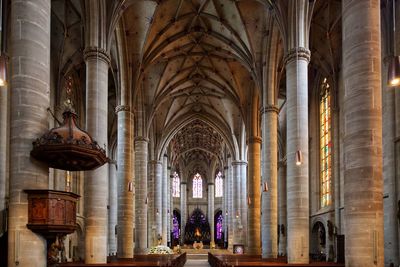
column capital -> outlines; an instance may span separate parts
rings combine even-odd
[[[257,136],[252,136],[248,138],[248,143],[257,143],[261,144],[262,142],[262,138]]]
[[[279,114],[279,108],[275,105],[268,105],[266,106],[265,106],[260,109],[260,113],[262,114],[271,112],[275,112],[278,116]]]
[[[215,184],[211,182],[206,184],[209,186],[213,186]]]
[[[232,161],[231,165],[232,164],[234,166],[248,165],[247,164],[247,162],[245,161]]]
[[[108,163],[110,164],[117,165],[117,161],[113,159],[109,159]]]
[[[115,107],[115,113],[117,114],[122,111],[129,112],[131,112],[131,109],[129,105],[119,105]]]
[[[162,161],[156,160],[150,160],[149,163],[152,164],[158,164],[162,165]]]
[[[278,168],[282,168],[286,166],[287,164],[286,157],[284,158],[278,162]]]
[[[288,51],[284,59],[285,64],[286,64],[291,61],[296,59],[300,60],[304,60],[308,62],[310,62],[311,53],[310,50],[304,47],[295,47]]]
[[[141,136],[138,136],[134,138],[135,143],[136,141],[140,141],[149,142],[149,139],[145,137]]]
[[[109,65],[110,65],[110,57],[106,50],[102,48],[91,46],[87,47],[86,47],[83,52],[85,62],[91,59],[100,59],[102,60]]]

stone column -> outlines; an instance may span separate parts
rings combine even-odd
[[[27,229],[28,217],[28,206],[27,197],[23,189],[48,189],[49,172],[47,166],[29,157],[33,141],[47,131],[49,123],[47,109],[50,103],[50,34],[51,0],[16,0],[11,2],[10,35],[11,62],[10,111],[11,115],[10,122],[10,171],[9,190],[10,194],[9,205],[8,232],[8,266],[29,267],[33,262],[37,266],[46,266],[47,259],[46,254],[46,240],[40,236]]]
[[[282,161],[279,163],[278,176],[278,192],[279,218],[278,224],[279,226],[279,244],[278,253],[282,256],[286,255],[287,239],[287,220],[286,213],[287,207],[286,198],[287,200],[286,191],[287,186],[286,183],[286,161]]]
[[[160,161],[156,161],[152,164],[155,164],[154,168],[155,166],[154,172],[155,170],[154,178],[155,176],[154,185],[154,219],[156,230],[155,234],[156,240],[157,245],[158,243],[158,238],[163,236],[162,235],[162,162]]]
[[[287,93],[287,231],[288,235],[287,240],[288,263],[309,263],[309,182],[308,175],[309,171],[308,160],[308,78],[308,65],[310,57],[310,51],[305,48],[300,47],[290,50],[286,57]],[[301,153],[301,165],[296,165],[296,153]]]
[[[263,176],[262,209],[262,258],[277,258],[278,252],[278,237],[277,233],[278,221],[278,182],[277,178],[278,174],[278,119],[279,109],[275,106],[267,106],[262,109],[262,122],[266,125],[263,125],[263,147],[266,149],[263,149]]]
[[[167,220],[167,244],[170,245],[171,239],[171,229],[172,217],[172,213],[173,211],[171,207],[172,195],[172,189],[171,185],[172,185],[170,177],[171,171],[171,167],[169,166],[167,166],[167,172],[165,178],[166,179],[167,179]]]
[[[147,173],[148,143],[148,139],[141,137],[136,137],[135,140],[135,204],[135,254],[145,254],[148,244],[148,227],[147,223],[148,211],[147,177],[148,177]]]
[[[133,164],[133,138],[132,134],[133,116],[128,105],[120,105],[116,107],[118,123],[117,136],[117,157],[118,194],[118,239],[117,237],[118,245],[118,258],[133,258],[134,253],[133,242],[134,210],[134,192],[133,169],[132,162]]]
[[[345,95],[344,100],[344,155],[345,159],[344,184],[346,265],[350,267],[355,266],[383,266],[384,247],[383,240],[383,205],[382,152],[381,81],[380,2],[368,0],[353,1],[345,0],[342,3],[343,47],[343,70]]]
[[[8,107],[9,109],[8,100],[8,90],[9,90],[7,86],[0,86],[0,214],[2,214],[6,207],[6,198],[8,195],[8,185],[7,180],[8,166],[7,161],[9,143],[8,128],[9,130],[8,114],[9,116]],[[2,235],[3,224],[2,216],[0,219],[0,235]]]
[[[154,199],[155,169],[156,168],[155,163],[157,161],[149,161],[148,166],[149,177],[148,178],[148,193],[147,198],[148,204],[148,226],[147,224],[148,230],[148,247],[152,247],[152,246],[156,245],[155,238],[156,240],[156,230],[154,216],[155,218],[155,203]]]
[[[174,198],[172,193],[173,179],[173,172],[171,171],[171,167],[169,167],[169,172],[168,170],[170,181],[170,207],[169,205],[170,209],[169,221],[170,219],[169,227],[170,231],[169,229],[168,236],[170,237],[171,245],[172,243],[171,235],[173,228],[173,220],[174,202]]]
[[[112,160],[109,164],[109,208],[108,213],[109,217],[108,228],[108,255],[116,255],[117,251],[117,238],[115,230],[118,222],[118,197],[117,199],[118,194],[118,190],[117,173],[116,175],[117,169],[117,162]]]
[[[248,215],[247,188],[247,162],[243,161],[240,161],[239,165],[240,177],[240,193],[239,197],[240,207],[239,211],[240,215],[240,227],[239,227],[241,235],[241,241],[247,248],[247,238],[245,238],[246,230],[248,226]]]
[[[241,222],[242,218],[240,200],[240,191],[241,187],[240,172],[240,162],[234,161],[233,161],[231,167],[232,165],[232,195],[231,195],[233,211],[231,216],[232,220],[233,230],[234,234],[233,239],[233,244],[242,244],[243,234],[242,235]]]
[[[169,217],[168,210],[168,182],[169,178],[167,174],[168,174],[168,159],[167,155],[164,155],[163,159],[162,168],[162,178],[161,176],[162,182],[162,212],[160,212],[160,213],[162,220],[162,243],[163,245],[167,245],[167,233],[168,215]]]
[[[248,221],[247,234],[248,254],[261,255],[261,235],[260,231],[261,225],[261,219],[260,221],[261,211],[260,198],[261,194],[260,189],[261,185],[260,158],[261,142],[261,138],[256,136],[251,136],[248,141],[248,165],[249,180],[248,197]]]
[[[214,213],[215,207],[214,203],[215,197],[214,183],[208,183],[208,216],[210,225],[211,241],[211,242],[215,243],[215,228]]]
[[[228,241],[228,215],[229,217],[228,210],[228,183],[227,179],[228,173],[228,167],[226,166],[224,167],[223,184],[223,221],[224,241],[225,245]]]
[[[85,192],[84,196],[85,206],[85,264],[106,263],[107,251],[107,231],[108,219],[107,214],[108,192],[108,166],[106,164],[93,171],[87,172],[85,176]],[[107,150],[107,132],[108,126],[107,122],[108,112],[108,77],[109,57],[105,50],[95,47],[87,47],[84,52],[84,57],[86,64],[86,129],[98,143],[102,147]]]
[[[184,243],[184,239],[186,222],[187,216],[187,183],[185,182],[181,182],[180,202],[181,216],[181,236],[180,236],[182,246]]]
[[[382,85],[383,89],[382,101],[383,103],[382,108],[383,140],[383,168],[384,190],[384,240],[385,266],[389,266],[391,262],[397,267],[399,264],[399,248],[397,208],[396,179],[396,146],[398,146],[399,136],[395,137],[396,131],[396,107],[395,102],[399,95],[392,88],[387,88],[386,85],[387,84],[386,75],[383,75]],[[387,73],[387,64],[384,64],[383,73]]]
[[[234,225],[234,221],[235,214],[233,208],[233,187],[232,166],[232,159],[228,157],[228,164],[229,168],[227,170],[227,191],[228,195],[227,199],[228,219],[228,249],[232,251],[233,250],[234,236]]]

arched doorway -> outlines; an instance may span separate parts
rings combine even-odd
[[[325,228],[322,222],[318,221],[314,225],[312,229],[311,238],[311,244],[310,242],[311,248],[311,258],[318,261],[326,261],[326,233]]]

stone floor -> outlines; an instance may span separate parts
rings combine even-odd
[[[197,253],[187,253],[187,260],[184,266],[197,267],[207,267],[211,266],[208,264],[208,256],[207,254],[199,253],[199,251],[195,252]],[[192,252],[194,251],[189,251]]]

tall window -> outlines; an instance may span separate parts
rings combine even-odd
[[[320,191],[321,207],[325,207],[331,204],[332,199],[331,170],[332,160],[331,153],[332,148],[331,125],[331,94],[330,87],[325,78],[321,86],[320,111]]]
[[[174,172],[173,177],[172,192],[173,190],[173,197],[180,197],[180,178],[177,172]]]
[[[217,219],[216,228],[217,229],[216,234],[216,238],[217,240],[221,240],[222,238],[223,225],[223,221],[222,212],[218,215]]]
[[[218,173],[215,179],[215,197],[222,197],[223,195],[223,181],[221,172],[218,172]]]
[[[202,198],[202,179],[199,173],[198,173],[194,176],[193,181],[193,198]]]
[[[173,238],[175,239],[179,239],[180,235],[180,230],[179,219],[178,219],[176,211],[174,211],[173,214],[173,228],[172,230],[173,234]]]

